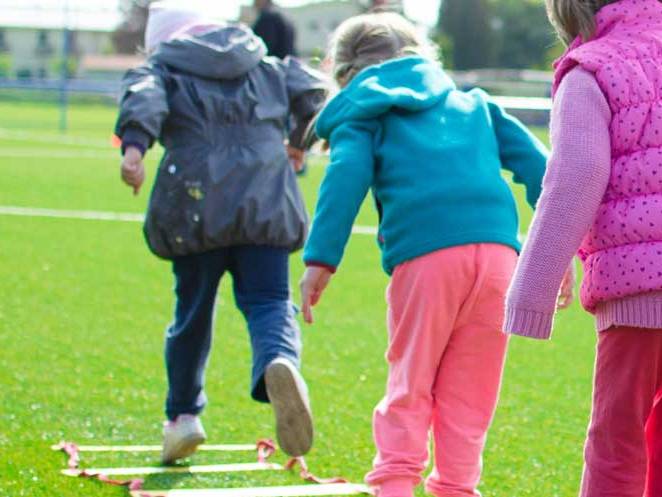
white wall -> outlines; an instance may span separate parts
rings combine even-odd
[[[284,9],[297,28],[297,49],[301,56],[308,57],[312,55],[324,54],[328,46],[329,37],[341,22],[362,12],[360,6],[355,1],[329,1],[325,2],[313,3],[303,6]]]

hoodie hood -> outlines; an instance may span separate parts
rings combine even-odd
[[[328,139],[333,130],[339,125],[349,120],[358,120],[373,119],[395,109],[417,112],[425,110],[434,106],[447,96],[449,92],[455,89],[455,85],[442,69],[440,63],[421,57],[416,56],[391,60],[381,64],[368,67],[355,76],[348,86],[341,90],[326,106],[317,120],[316,129],[318,136],[324,139]]]
[[[244,75],[257,66],[266,55],[267,51],[263,41],[258,37],[246,26],[229,24],[219,27],[210,27],[209,31],[197,35],[178,38],[168,42],[161,43],[152,57],[153,61],[170,66],[178,70],[209,79],[234,79]]]

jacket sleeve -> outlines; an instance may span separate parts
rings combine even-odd
[[[310,234],[304,249],[304,262],[308,265],[320,265],[335,270],[341,260],[357,214],[373,182],[375,165],[373,153],[373,143],[376,123],[368,122],[347,122],[335,129],[330,135],[331,157],[321,187]]]
[[[509,114],[500,106],[488,99],[488,104],[499,148],[499,154],[503,167],[513,173],[513,180],[517,183],[525,185],[527,202],[534,208],[541,193],[543,179],[549,152],[542,142],[537,138],[517,119]]]
[[[129,70],[122,81],[119,116],[116,123],[115,134],[121,138],[123,142],[129,142],[145,149],[151,147],[161,134],[162,125],[169,112],[167,96],[164,78],[160,70],[156,66],[148,65]]]
[[[290,144],[297,148],[304,148],[304,138],[308,127],[315,116],[323,107],[328,90],[328,84],[323,74],[308,67],[295,58],[289,57],[285,60],[286,68],[286,81],[291,113],[294,122],[289,136]]]

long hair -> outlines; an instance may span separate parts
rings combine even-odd
[[[418,55],[436,60],[437,53],[433,44],[420,34],[414,25],[398,14],[387,12],[361,15],[348,19],[339,26],[332,36],[329,52],[329,59],[332,74],[337,83],[342,87],[346,86],[352,78],[362,70],[372,65],[379,64],[388,60],[413,55]]]
[[[548,16],[558,35],[564,44],[569,45],[576,37],[581,36],[584,41],[588,40],[594,35],[595,29],[595,15],[604,6],[620,0],[546,0],[546,5]]]
[[[414,55],[418,55],[433,60],[438,60],[438,51],[434,44],[418,32],[417,28],[398,13],[384,12],[355,16],[343,22],[332,35],[326,62],[333,77],[340,87],[344,87],[360,72],[370,66],[382,63],[388,60]],[[318,139],[314,132],[317,117],[311,121],[305,134],[304,143],[305,148],[310,148]],[[323,148],[328,148],[328,143],[324,143]]]

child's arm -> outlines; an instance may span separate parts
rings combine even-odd
[[[121,176],[124,183],[133,188],[134,195],[138,194],[145,178],[145,174],[143,160],[144,151],[133,145],[129,145],[123,146],[124,153],[121,165]]]
[[[525,184],[527,201],[534,208],[541,191],[542,179],[545,173],[545,168],[548,157],[548,150],[521,122],[506,112],[497,104],[488,100],[490,112],[499,148],[500,157],[503,167],[513,173],[513,179],[516,183]]]
[[[290,147],[300,150],[305,149],[304,140],[307,128],[314,117],[323,107],[328,89],[328,84],[323,74],[306,66],[296,59],[290,57],[285,60],[287,71],[287,87],[291,113],[294,120],[294,127],[290,130],[289,141]]]
[[[549,338],[560,285],[565,271],[591,226],[604,196],[610,177],[611,150],[609,129],[611,118],[610,108],[594,77],[583,69],[575,69],[566,76],[556,96],[552,116],[551,134],[552,152],[535,216],[508,294],[505,327],[506,332],[536,338]]]
[[[122,151],[124,154],[129,146],[133,147],[140,151],[143,155],[153,144],[160,135],[162,125],[169,112],[165,83],[161,73],[156,66],[146,65],[138,68],[129,70],[124,77],[122,84],[119,115],[116,124],[115,134],[122,139]]]
[[[374,175],[373,138],[376,124],[372,122],[348,122],[335,129],[330,135],[331,157],[324,179],[320,187],[319,195],[311,230],[304,249],[304,261],[309,268],[301,283],[303,308],[306,321],[313,322],[310,307],[316,304],[328,282],[330,275],[334,273],[341,260],[347,242],[350,236],[354,221],[373,181]]]

